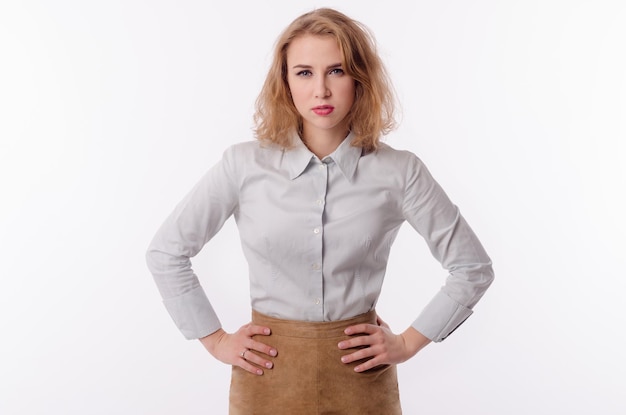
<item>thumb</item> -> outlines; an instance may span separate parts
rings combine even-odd
[[[390,328],[388,324],[384,321],[383,321],[381,317],[377,315],[377,323],[378,325],[389,329]]]

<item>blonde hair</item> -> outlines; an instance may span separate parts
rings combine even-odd
[[[273,59],[264,84],[257,99],[254,117],[256,138],[274,143],[284,148],[292,147],[291,139],[296,132],[300,133],[302,128],[302,120],[292,100],[287,81],[287,71],[286,56],[288,47],[295,38],[305,35],[331,36],[336,39],[344,60],[344,71],[355,80],[355,100],[348,117],[350,128],[355,137],[352,144],[369,152],[378,148],[381,136],[386,134],[395,128],[395,101],[392,87],[383,63],[377,53],[375,41],[369,29],[360,23],[335,10],[327,8],[320,8],[302,15],[294,20],[282,33],[276,42]]]

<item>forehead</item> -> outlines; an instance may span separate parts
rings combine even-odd
[[[320,36],[307,34],[294,38],[287,48],[286,54],[288,66],[301,64],[306,65],[333,63],[331,64],[343,62],[343,57],[337,41],[333,36]]]

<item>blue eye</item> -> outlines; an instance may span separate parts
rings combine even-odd
[[[330,74],[336,74],[340,75],[344,73],[343,69],[339,68],[335,68],[330,71]]]
[[[308,70],[303,70],[299,72],[298,71],[296,75],[299,76],[310,76],[311,74],[312,73]]]

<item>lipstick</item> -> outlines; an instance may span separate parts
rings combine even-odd
[[[325,116],[330,114],[334,111],[334,107],[329,105],[321,105],[323,106],[319,106],[312,108],[312,110],[316,115]]]

